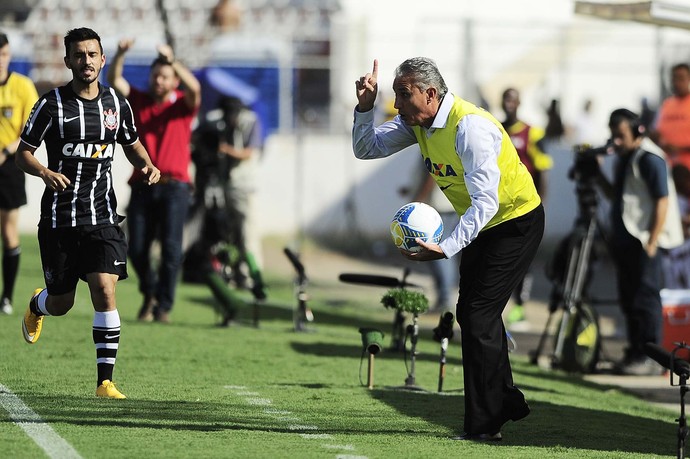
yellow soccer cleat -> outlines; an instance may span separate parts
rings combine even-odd
[[[97,386],[96,395],[98,397],[116,399],[126,399],[126,396],[119,391],[115,386],[115,383],[109,380],[104,380],[101,385]]]
[[[34,344],[39,338],[42,328],[43,316],[38,316],[31,311],[31,307],[28,306],[22,321],[22,330],[25,341],[30,344]],[[36,300],[39,293],[44,289],[39,288],[35,290],[30,302],[30,304]]]

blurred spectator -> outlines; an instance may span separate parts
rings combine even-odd
[[[595,121],[592,115],[592,102],[590,99],[586,99],[583,105],[583,108],[574,124],[573,141],[576,145],[588,145],[595,146],[602,142],[604,139],[597,138],[597,132],[598,132]]]
[[[557,140],[563,137],[565,133],[565,128],[560,113],[559,103],[557,99],[552,99],[546,112],[548,121],[545,130],[545,139],[550,140]]]
[[[686,239],[690,238],[690,170],[683,164],[674,164],[672,168],[672,176],[678,196],[679,206],[681,214],[685,238]]]
[[[165,323],[169,322],[182,258],[183,229],[190,200],[190,185],[189,168],[191,161],[190,143],[192,122],[199,108],[201,100],[201,91],[199,82],[187,68],[175,58],[172,48],[162,44],[157,49],[159,54],[152,64],[150,69],[148,93],[132,87],[123,76],[124,56],[134,43],[133,39],[124,39],[119,42],[118,49],[107,73],[108,82],[130,101],[142,140],[154,164],[161,172],[160,182],[154,186],[147,186],[141,173],[135,170],[129,181],[132,191],[128,209],[129,255],[139,279],[139,288],[145,299],[137,317],[142,321],[156,320]],[[161,258],[157,273],[153,267],[150,254],[153,241],[158,237],[161,243]],[[178,90],[181,82],[184,90]]]
[[[690,168],[690,67],[684,63],[673,65],[671,73],[673,95],[664,100],[658,111],[657,116],[649,137],[664,150],[672,164],[681,163]]]
[[[0,147],[2,151],[0,155],[0,222],[3,249],[2,258],[2,272],[3,288],[0,300],[0,312],[6,314],[13,313],[12,301],[14,288],[18,272],[21,250],[18,228],[19,208],[27,203],[24,172],[16,166],[14,159],[22,129],[38,97],[37,91],[31,80],[25,76],[10,71],[11,51],[7,35],[0,32]]]
[[[260,126],[257,114],[236,97],[224,96],[219,100],[217,109],[209,111],[203,118],[194,135],[195,159],[197,166],[197,186],[199,191],[206,194],[210,185],[219,185],[223,189],[220,208],[225,212],[226,234],[218,235],[224,240],[232,245],[237,251],[237,256],[231,258],[232,279],[238,288],[246,287],[247,275],[252,279],[251,289],[257,299],[265,298],[260,272],[262,261],[262,251],[260,233],[256,224],[255,198],[258,179],[257,170],[261,152],[261,139]]]
[[[219,0],[217,4],[213,7],[209,21],[211,25],[217,28],[219,32],[224,33],[231,32],[239,29],[241,20],[242,11],[235,0]]]
[[[640,120],[642,125],[646,130],[646,132],[651,132],[653,128],[653,124],[655,120],[656,116],[656,111],[649,105],[649,101],[646,97],[642,97],[640,103],[641,107],[640,114]]]
[[[520,94],[516,88],[508,88],[502,94],[502,108],[505,113],[506,117],[502,124],[509,135],[522,163],[526,166],[531,175],[543,203],[546,201],[547,183],[547,171],[553,167],[552,158],[544,151],[542,145],[545,135],[545,130],[530,125],[518,119],[518,109],[520,105]],[[506,321],[511,330],[524,330],[528,328],[529,324],[526,319],[524,309],[524,303],[530,299],[532,281],[532,275],[528,272],[519,283],[513,293],[514,304],[508,313]],[[551,128],[558,132],[558,126],[554,123]],[[562,123],[559,128],[562,130]]]

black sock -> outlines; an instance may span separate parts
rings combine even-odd
[[[120,333],[120,318],[117,310],[105,312],[96,312],[94,317],[93,330],[93,339],[96,349],[98,379],[96,385],[101,385],[104,380],[108,380],[112,381],[112,377],[119,345]]]
[[[2,260],[2,267],[3,289],[2,298],[7,298],[11,303],[13,296],[13,292],[18,272],[21,250],[21,246],[16,246],[18,247],[4,250]]]

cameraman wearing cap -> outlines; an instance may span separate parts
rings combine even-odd
[[[645,139],[643,126],[638,115],[626,109],[617,109],[610,114],[609,125],[613,147],[617,156],[613,172],[613,181],[609,182],[601,171],[597,171],[597,183],[611,203],[611,252],[617,269],[617,285],[620,305],[626,320],[628,345],[623,360],[616,365],[616,372],[623,375],[660,375],[663,369],[644,354],[644,346],[646,342],[660,343],[662,326],[662,307],[660,295],[662,284],[661,260],[657,248],[667,249],[682,244],[683,236],[675,189],[663,153],[652,143]]]

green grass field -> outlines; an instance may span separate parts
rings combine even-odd
[[[384,351],[376,356],[373,391],[359,384],[366,379],[366,360],[360,369],[362,349],[358,327],[378,327],[389,337],[393,314],[378,303],[385,290],[345,287],[336,280],[313,282],[307,287],[316,320],[310,333],[292,332],[293,287],[291,270],[266,273],[270,299],[261,309],[260,328],[251,327],[252,308],[242,310],[235,325],[220,329],[208,288],[181,283],[171,325],[143,324],[135,320],[140,301],[134,277],[118,284],[118,302],[122,323],[122,335],[114,379],[128,400],[104,400],[95,398],[95,352],[91,338],[92,309],[84,283],[80,286],[75,307],[66,317],[47,317],[39,343],[27,346],[21,337],[20,318],[32,289],[43,285],[35,239],[26,236],[13,316],[0,316],[0,383],[19,397],[84,458],[397,458],[482,457],[503,458],[630,458],[675,457],[676,413],[653,405],[611,387],[598,386],[571,375],[540,370],[519,356],[512,356],[515,381],[525,392],[533,411],[527,419],[504,426],[502,443],[484,444],[451,441],[448,437],[461,431],[463,407],[462,376],[458,331],[450,346],[444,393],[437,393],[439,349],[427,327],[421,330],[415,382],[429,392],[400,391],[407,374],[402,354]],[[0,407],[0,456],[8,458],[33,458],[47,455]],[[355,289],[360,294],[351,298],[347,293]],[[307,266],[307,272],[319,270],[318,266]]]

